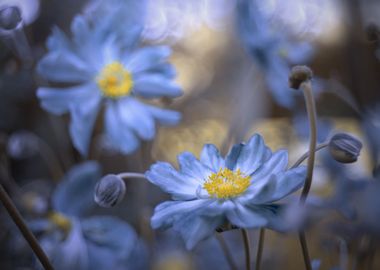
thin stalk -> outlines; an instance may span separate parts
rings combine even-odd
[[[312,89],[310,81],[305,81],[300,85],[303,91],[306,104],[306,107],[309,120],[310,137],[309,148],[309,156],[307,166],[307,173],[305,182],[300,199],[302,204],[304,203],[308,195],[311,186],[315,160],[315,155],[317,139],[317,125],[316,127],[317,118],[315,102],[313,96]]]
[[[7,211],[10,216],[21,232],[23,236],[28,243],[43,266],[47,270],[52,270],[54,269],[46,255],[33,234],[29,229],[26,224],[21,215],[6,192],[0,183],[0,199]]]
[[[116,176],[118,176],[124,180],[128,178],[141,178],[146,179],[145,175],[141,173],[125,172],[124,173],[120,173]]]
[[[309,157],[309,153],[311,152],[308,151],[302,155],[290,168],[291,169],[298,167],[301,163]],[[322,143],[316,146],[316,148],[315,152],[316,152],[328,146],[329,144],[329,142],[324,142],[326,143]]]
[[[304,261],[306,269],[307,270],[312,270],[311,262],[310,261],[310,257],[307,245],[306,237],[304,232],[302,231],[300,231],[299,234],[299,238],[302,250]]]
[[[218,241],[225,257],[229,265],[232,270],[238,270],[238,268],[235,263],[233,257],[223,236],[221,233],[216,233],[216,238]]]
[[[314,167],[315,161],[315,156],[317,140],[317,115],[316,110],[315,101],[313,97],[313,93],[311,83],[309,79],[301,84],[301,88],[303,91],[308,116],[309,120],[310,140],[309,145],[309,156],[307,164],[307,170],[305,183],[301,194],[300,201],[301,204],[304,204],[306,200],[311,187]],[[299,238],[302,249],[306,270],[311,270],[311,264],[310,259],[305,233],[301,230],[299,233]]]
[[[250,254],[251,254],[249,240],[248,231],[245,229],[241,229],[244,244],[245,252],[246,270],[250,270],[251,268],[250,261],[251,263]]]
[[[262,255],[263,251],[265,236],[265,229],[261,227],[259,237],[258,248],[256,258],[255,270],[260,270],[261,262]]]

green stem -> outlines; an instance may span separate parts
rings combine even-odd
[[[229,265],[232,270],[238,270],[238,269],[234,261],[227,244],[221,233],[217,233],[216,236],[217,239],[219,243],[227,261]]]
[[[52,270],[54,269],[46,255],[33,234],[29,229],[26,224],[21,215],[6,192],[0,183],[0,199],[6,209],[8,213],[15,223],[28,243],[43,266],[47,270]]]
[[[261,227],[260,232],[258,246],[257,254],[256,257],[256,261],[255,270],[260,270],[261,262],[261,261],[263,250],[265,235],[265,229]]]
[[[241,229],[244,244],[245,252],[246,266],[246,270],[250,270],[251,268],[250,261],[251,263],[250,254],[250,248],[248,232],[246,229]]]

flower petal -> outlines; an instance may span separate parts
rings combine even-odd
[[[154,106],[146,104],[144,104],[144,106],[159,123],[165,125],[173,125],[178,124],[178,123],[181,119],[181,113],[172,110],[164,109]]]
[[[279,200],[301,188],[304,183],[306,176],[306,166],[301,166],[296,168],[289,170],[285,172],[271,175],[267,181],[256,190],[256,194],[249,200],[249,204],[253,205],[270,203]]]
[[[106,135],[111,145],[116,149],[126,154],[128,154],[136,150],[139,146],[139,142],[137,138],[133,133],[131,129],[124,124],[120,117],[118,108],[114,101],[110,101],[106,106],[105,115],[105,129]]]
[[[242,228],[257,228],[264,227],[267,225],[268,221],[256,210],[256,211],[248,207],[244,206],[239,203],[236,203],[234,208],[227,211],[226,215],[229,220],[232,224]]]
[[[181,173],[185,174],[193,180],[197,181],[199,184],[203,184],[204,182],[212,172],[211,169],[204,165],[198,160],[196,158],[192,153],[188,152],[184,152],[177,156],[177,157],[180,168]]]
[[[255,184],[258,181],[262,181],[272,174],[276,174],[285,170],[288,164],[288,152],[285,150],[280,150],[273,153],[273,154],[252,176],[254,180]]]
[[[151,224],[153,229],[163,228],[164,229],[169,227],[173,225],[173,223],[191,213],[194,214],[194,212],[199,210],[205,207],[210,204],[213,200],[209,200],[204,200],[179,201],[169,201],[159,204],[155,209],[153,217],[151,219]]]
[[[268,153],[269,148],[265,145],[263,140],[261,136],[257,134],[254,134],[247,143],[241,150],[238,158],[236,163],[235,170],[240,169],[244,174],[249,175],[256,171],[265,161],[269,158]]]
[[[151,169],[144,174],[150,182],[160,187],[164,191],[172,195],[174,200],[190,200],[196,198],[196,190],[199,185],[198,181],[192,180],[187,177],[185,177],[175,170],[169,163],[163,162],[157,162],[149,168]]]
[[[225,165],[228,169],[233,170],[234,170],[237,161],[242,150],[244,146],[244,144],[240,143],[241,144],[236,144],[232,147],[230,151],[227,155],[225,161]]]
[[[137,94],[142,96],[146,98],[156,98],[165,96],[168,97],[177,97],[182,95],[182,89],[172,81],[168,79],[163,76],[155,74],[146,74],[148,75],[140,76],[134,80],[134,84],[133,91]]]
[[[85,157],[88,153],[89,145],[90,145],[93,128],[97,118],[98,112],[100,108],[101,97],[98,95],[93,95],[92,97],[81,104],[79,104],[76,106],[71,106],[70,109],[71,118],[69,130],[71,138],[76,149]]]
[[[37,69],[38,73],[46,79],[50,81],[56,82],[79,83],[84,82],[90,79],[94,71],[81,59],[76,55],[69,51],[61,51],[52,52],[43,57],[38,64]]]
[[[154,138],[155,134],[155,125],[154,120],[149,111],[145,108],[144,104],[136,99],[132,98],[124,98],[115,103],[118,109],[120,119],[124,124],[124,125],[137,132],[138,136],[146,140],[150,140]]]
[[[211,168],[214,172],[218,172],[220,168],[224,167],[225,162],[223,158],[220,154],[218,150],[215,146],[215,145],[210,144],[206,144],[203,148],[200,157],[200,162],[206,165]]]
[[[148,47],[145,47],[137,50],[131,54],[128,58],[125,63],[126,68],[132,73],[135,74],[145,70],[150,69],[162,63],[169,57],[171,53],[171,49],[167,46],[152,46]]]
[[[82,106],[85,101],[99,95],[99,91],[94,83],[89,83],[80,85],[66,88],[62,89],[61,88],[41,87],[37,90],[37,97],[40,99],[41,105],[44,109],[54,114],[60,115],[69,111],[70,107],[79,105]]]
[[[213,217],[193,215],[190,215],[185,218],[181,218],[179,221],[174,224],[174,230],[179,231],[186,244],[186,248],[189,250],[193,249],[199,242],[215,234],[215,230],[223,221],[223,217]]]

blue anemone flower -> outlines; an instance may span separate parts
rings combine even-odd
[[[311,45],[306,42],[294,42],[290,41],[286,34],[274,31],[268,21],[260,11],[258,4],[255,0],[237,0],[237,29],[241,40],[247,51],[255,62],[264,72],[266,82],[275,100],[278,104],[287,108],[292,108],[295,102],[294,99],[295,91],[292,91],[288,85],[288,76],[290,71],[289,64],[305,64],[311,57],[314,51]]]
[[[307,170],[303,166],[287,170],[288,158],[287,150],[280,150],[273,153],[265,144],[261,136],[257,134],[250,138],[246,144],[241,143],[234,146],[226,157],[222,157],[216,147],[211,144],[206,144],[201,153],[200,160],[196,159],[193,154],[186,152],[179,155],[178,160],[180,167],[179,172],[166,162],[157,162],[145,173],[148,180],[173,196],[171,201],[165,202],[157,206],[151,222],[153,228],[167,228],[172,227],[180,233],[185,240],[187,248],[191,249],[201,240],[211,236],[215,229],[227,223],[243,228],[257,228],[264,227],[279,230],[283,229],[279,212],[284,206],[274,203],[300,188],[304,182]]]
[[[161,108],[142,102],[140,98],[151,99],[165,97],[173,98],[182,95],[182,89],[172,81],[176,70],[166,61],[172,52],[168,46],[155,46],[137,47],[140,41],[141,24],[128,23],[128,13],[124,13],[128,2],[116,1],[110,1],[121,5],[119,9],[110,9],[111,13],[103,14],[108,9],[104,8],[102,19],[79,15],[75,17],[71,25],[72,38],[70,40],[59,28],[54,28],[52,33],[47,42],[48,52],[40,61],[37,69],[40,75],[51,82],[65,85],[67,87],[39,87],[37,94],[43,108],[51,113],[58,115],[69,113],[71,117],[70,128],[70,135],[76,149],[84,156],[88,153],[91,137],[98,114],[104,105],[104,120],[105,134],[112,147],[126,154],[131,153],[139,147],[139,139],[150,140],[155,137],[155,122],[170,125],[178,123],[181,117],[178,112]],[[100,4],[99,9],[104,7]]]
[[[87,214],[96,206],[93,200],[93,192],[96,182],[101,176],[101,169],[98,163],[90,161],[75,166],[68,172],[52,194],[52,208],[45,216],[28,222],[34,232],[38,233],[41,244],[55,268],[59,270],[72,269],[80,270],[127,269],[147,269],[146,260],[146,250],[144,244],[130,225],[118,218],[109,216],[94,216],[88,217]]]

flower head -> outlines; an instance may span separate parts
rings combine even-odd
[[[84,16],[80,15],[76,16],[71,24],[72,36],[71,40],[59,29],[55,28],[47,43],[49,52],[39,62],[38,71],[47,81],[68,85],[63,89],[55,87],[40,87],[37,93],[43,108],[51,113],[59,115],[67,113],[71,114],[70,135],[74,145],[79,152],[84,155],[88,153],[91,137],[95,122],[102,106],[104,106],[104,118],[105,134],[113,147],[124,153],[133,152],[139,145],[139,139],[150,140],[155,137],[155,122],[169,125],[178,123],[180,116],[178,112],[164,109],[144,103],[138,98],[145,98],[150,99],[164,97],[179,97],[183,92],[172,80],[175,75],[174,68],[166,61],[172,51],[167,46],[150,46],[142,48],[138,47],[142,27],[140,20],[136,19],[136,14],[128,15],[136,5],[129,6],[127,1],[112,0],[114,1],[103,1],[93,10]],[[107,8],[109,4],[116,8]],[[102,15],[101,21],[96,15]],[[136,13],[142,8],[136,8]]]
[[[166,162],[157,162],[145,173],[148,180],[173,196],[173,201],[165,202],[157,206],[151,221],[153,228],[166,228],[171,227],[180,232],[186,242],[187,248],[192,248],[201,240],[213,234],[216,228],[223,225],[227,222],[242,228],[254,228],[265,227],[275,229],[282,229],[279,213],[283,206],[274,203],[300,188],[303,184],[305,179],[305,166],[287,170],[288,156],[287,151],[281,150],[273,153],[265,144],[261,136],[256,134],[250,138],[246,144],[241,143],[234,146],[226,157],[222,157],[214,145],[208,144],[204,146],[199,161],[190,153],[185,152],[178,156],[178,160],[180,167],[179,172]]]

